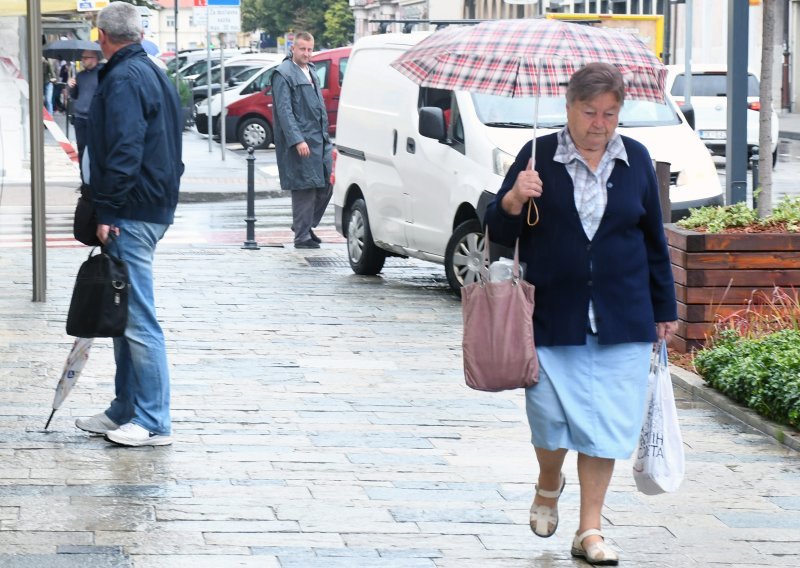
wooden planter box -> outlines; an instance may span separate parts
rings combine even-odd
[[[676,288],[678,307],[678,331],[670,346],[681,352],[686,352],[703,344],[715,321],[742,309],[756,291],[772,292],[775,286],[786,288],[800,288],[800,234],[784,233],[721,233],[711,234],[682,229],[673,224],[665,225]]]

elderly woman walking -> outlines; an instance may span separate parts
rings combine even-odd
[[[605,541],[601,531],[601,514],[616,459],[628,459],[635,449],[643,416],[652,343],[675,332],[677,316],[673,278],[663,229],[657,183],[650,156],[643,145],[616,132],[625,93],[622,76],[614,66],[593,62],[572,75],[566,93],[567,124],[561,131],[538,138],[533,161],[530,141],[522,148],[485,216],[492,240],[511,247],[519,237],[520,259],[527,263],[525,278],[535,285],[536,308],[533,323],[540,365],[540,382],[526,391],[527,413],[539,469],[530,516],[531,530],[540,537],[553,536],[559,524],[558,500],[567,483],[562,468],[568,450],[576,450],[581,512],[570,553],[596,565],[617,565],[619,556]],[[531,198],[535,199],[540,221],[531,227],[525,211]]]

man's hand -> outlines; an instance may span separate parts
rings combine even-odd
[[[113,232],[115,236],[119,236],[119,228],[112,225],[98,224],[96,234],[100,242],[105,246],[109,237],[109,233]]]
[[[299,143],[295,147],[300,157],[305,158],[310,156],[310,150],[308,144],[304,141]]]
[[[657,322],[657,335],[659,340],[669,340],[676,331],[678,326],[677,321],[672,321],[668,322]]]
[[[530,198],[535,198],[541,196],[543,190],[543,186],[541,180],[537,171],[532,168],[532,160],[529,160],[527,168],[519,173],[515,182],[511,190],[507,192],[502,201],[503,209],[512,215],[517,215],[521,213],[523,208]]]
[[[70,88],[74,88],[76,84],[76,80],[73,78],[69,78],[67,82],[68,87]]]

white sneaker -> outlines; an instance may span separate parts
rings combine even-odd
[[[79,429],[92,433],[99,434],[105,434],[110,431],[116,430],[119,426],[108,417],[104,412],[100,413],[88,418],[80,418],[76,419],[75,424]]]
[[[117,429],[106,432],[106,439],[117,444],[127,446],[153,446],[170,445],[173,441],[171,435],[162,435],[149,432],[148,430],[137,424],[131,422],[122,425]]]

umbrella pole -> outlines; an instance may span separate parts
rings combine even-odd
[[[56,411],[56,409],[53,409],[48,419],[44,428],[46,431]]]

